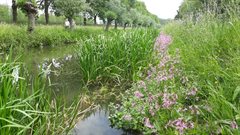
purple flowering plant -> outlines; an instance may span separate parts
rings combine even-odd
[[[166,134],[166,131],[170,133],[176,132],[179,134],[183,134],[186,132],[191,132],[194,128],[194,124],[196,123],[198,115],[200,114],[199,107],[194,103],[199,102],[191,99],[197,98],[198,94],[198,89],[184,76],[179,67],[180,63],[179,50],[176,51],[176,56],[169,55],[168,49],[172,42],[171,36],[167,35],[163,33],[160,33],[159,38],[158,36],[154,45],[155,62],[148,67],[145,74],[140,76],[141,80],[133,84],[132,88],[125,93],[122,98],[122,105],[118,108],[112,109],[112,115],[110,115],[110,120],[116,127],[141,131],[145,134]]]

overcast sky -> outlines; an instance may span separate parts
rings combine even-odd
[[[144,1],[146,5],[148,10],[152,13],[157,15],[159,18],[168,19],[173,19],[177,13],[177,11],[179,8],[179,7],[183,1],[184,0],[142,0],[140,1]]]
[[[152,13],[157,15],[159,17],[165,19],[173,19],[177,13],[177,11],[183,0],[140,0],[144,2],[145,2],[146,5],[148,10]],[[7,4],[5,3],[11,4],[11,0],[0,0],[0,4]]]

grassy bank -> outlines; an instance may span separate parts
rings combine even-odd
[[[34,32],[30,34],[26,32],[26,26],[24,25],[20,26],[16,25],[1,24],[0,27],[0,50],[5,50],[10,48],[10,46],[13,46],[13,48],[26,48],[37,47],[50,46],[54,46],[70,44],[76,43],[79,40],[84,39],[82,40],[87,39],[92,36],[100,34],[104,32],[101,27],[77,27],[76,29],[72,30],[67,30],[62,26],[58,25],[54,26],[46,26],[42,25],[38,26]]]
[[[239,83],[239,77],[240,67],[239,63],[240,39],[240,23],[237,18],[226,22],[210,17],[194,23],[190,21],[176,21],[165,26],[163,31],[169,35],[161,34],[155,44],[155,51],[157,54],[157,63],[150,66],[141,76],[141,80],[133,85],[122,98],[122,106],[117,108],[113,106],[113,113],[110,119],[115,126],[122,128],[138,130],[146,134],[150,134],[154,133],[161,134],[230,134],[239,135],[240,113],[240,107],[239,100],[240,96]]]

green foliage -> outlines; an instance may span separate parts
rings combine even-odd
[[[122,21],[125,25],[125,22],[127,24],[131,24],[132,22],[132,18],[130,17],[132,17],[130,12],[129,12],[125,10],[122,16],[123,16],[121,23]]]
[[[0,17],[0,22],[5,22],[3,21],[9,22],[10,20],[10,16],[9,7],[6,5],[0,5],[0,13],[1,19]]]
[[[100,17],[102,19],[104,18],[105,12],[107,9],[106,4],[108,0],[87,0],[87,4],[88,2],[91,8],[88,12],[93,16],[96,15]]]
[[[18,8],[20,8],[21,9],[23,13],[27,14],[28,12],[28,11],[32,10],[30,11],[37,12],[36,10],[37,6],[37,4],[35,0],[18,0],[17,2]],[[33,7],[31,7],[32,9],[29,9],[31,8],[26,6],[26,3],[31,3],[31,4]],[[34,9],[32,8],[36,8]]]
[[[105,13],[105,17],[108,18],[109,22],[111,20],[113,20],[117,18],[117,16],[114,12],[108,11]]]
[[[123,6],[122,8],[121,4],[119,0],[111,0],[106,3],[107,10],[105,14],[105,17],[110,20],[119,19],[121,17],[123,10]]]
[[[68,1],[64,0],[55,0],[54,3],[54,8],[57,15],[62,15],[66,17],[67,18],[71,18],[72,20],[75,16],[79,15],[79,13],[87,9],[88,8],[88,4],[86,4],[86,0],[66,0]]]
[[[122,31],[112,32],[105,34],[92,37],[85,41],[83,40],[80,45],[77,49],[79,60],[80,70],[83,78],[83,82],[86,84],[96,83],[101,82],[101,83],[106,82],[120,83],[121,82],[134,80],[136,73],[142,68],[146,67],[151,60],[152,52],[152,45],[157,32],[156,30],[148,30],[144,29],[142,30],[126,31]]]

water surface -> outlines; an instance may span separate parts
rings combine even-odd
[[[114,102],[117,94],[119,96],[119,91],[114,88],[108,88],[104,87],[94,88],[93,90],[89,90],[83,89],[83,85],[81,81],[81,76],[79,72],[79,64],[75,55],[75,50],[73,46],[60,46],[58,47],[47,47],[40,49],[32,49],[24,51],[29,53],[23,53],[21,59],[26,65],[29,70],[30,70],[31,74],[37,74],[40,72],[43,65],[51,65],[51,72],[49,78],[49,83],[50,87],[54,90],[57,96],[62,96],[68,102],[69,102],[78,96],[88,93],[89,99],[93,101],[95,105],[99,105],[100,108],[92,110],[87,113],[83,119],[79,120],[70,134],[77,135],[125,135],[130,134],[122,130],[111,127],[108,118],[108,111],[107,107],[110,102]],[[62,66],[57,68],[52,65],[53,59]],[[68,59],[70,55],[72,59]]]

